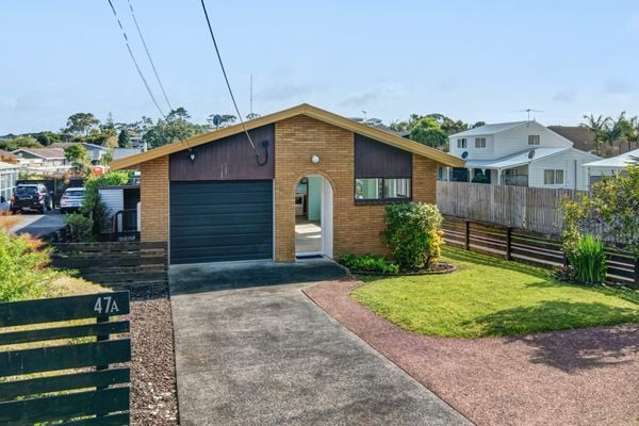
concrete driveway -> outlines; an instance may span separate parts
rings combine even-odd
[[[327,261],[307,261],[293,265],[239,265],[229,268],[186,266],[172,267],[170,274],[172,311],[175,331],[175,346],[180,420],[183,425],[221,424],[226,425],[336,424],[397,425],[442,425],[469,424],[466,420],[426,389],[328,316],[302,293],[301,289],[318,280],[339,280],[344,274],[339,266]],[[251,287],[251,276],[259,282],[271,285]],[[278,285],[278,278],[290,284]]]
[[[60,214],[59,210],[54,210],[41,215],[37,214],[22,215],[23,220],[12,231],[18,234],[30,234],[33,236],[39,237],[47,235],[56,231],[65,226],[64,215]]]

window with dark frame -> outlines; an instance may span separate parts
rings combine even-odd
[[[404,202],[412,200],[412,170],[413,154],[404,150],[374,140],[361,135],[355,134],[355,153],[354,200],[355,204]]]
[[[411,199],[411,178],[357,178],[355,181],[355,201],[407,201]]]

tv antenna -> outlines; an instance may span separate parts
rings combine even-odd
[[[253,75],[251,72],[250,77],[250,115],[253,116]]]
[[[526,112],[527,114],[527,121],[531,121],[531,112],[533,115],[533,120],[535,120],[535,114],[533,113],[542,112],[544,111],[530,108],[525,108],[527,109],[520,110],[516,112]]]

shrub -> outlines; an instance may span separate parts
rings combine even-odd
[[[94,225],[93,220],[83,215],[76,213],[65,216],[65,221],[69,234],[68,235],[70,242],[89,242],[94,241],[93,229]]]
[[[573,269],[574,279],[579,282],[589,284],[601,284],[605,280],[606,274],[606,263],[605,248],[603,242],[595,237],[591,234],[587,234],[581,237],[575,245],[574,250],[567,254],[569,262]]]
[[[98,237],[104,228],[108,226],[108,216],[104,204],[101,202],[98,189],[102,186],[115,185],[121,185],[129,182],[130,173],[125,171],[113,171],[101,176],[95,176],[88,179],[85,183],[85,194],[83,203],[81,209],[81,214],[88,218],[91,218],[93,223],[93,233],[94,237]]]
[[[39,297],[45,294],[47,290],[47,286],[58,274],[47,268],[49,261],[49,250],[42,248],[41,242],[28,236],[16,236],[0,230],[0,280],[0,302],[4,302]]]
[[[348,254],[339,259],[339,263],[340,263],[350,269],[358,271],[372,272],[386,274],[393,274],[399,272],[399,266],[396,264],[388,262],[383,256],[365,255],[359,256]]]
[[[440,257],[443,243],[443,233],[441,229],[443,218],[435,205],[423,203],[399,203],[386,206],[385,217],[386,228],[383,234],[383,239],[391,251],[392,256],[402,270],[412,270],[428,268]]]

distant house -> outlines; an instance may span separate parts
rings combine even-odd
[[[450,154],[466,161],[464,168],[440,169],[438,177],[442,180],[462,181],[549,188],[561,188],[585,190],[588,186],[588,177],[582,165],[601,158],[595,155],[575,148],[570,140],[535,121],[521,121],[517,122],[489,124],[449,136]]]
[[[17,157],[12,153],[8,151],[2,150],[0,148],[0,162],[15,164],[17,163]]]
[[[143,152],[143,150],[142,149],[134,148],[114,148],[112,154],[112,158],[113,160],[117,160],[133,155]]]
[[[92,164],[100,164],[103,157],[109,152],[109,148],[104,146],[94,144],[86,143],[81,144],[86,148],[90,158]]]
[[[629,165],[639,165],[639,149],[637,149],[617,156],[587,163],[583,165],[589,178],[589,184],[591,185],[601,180],[605,177],[623,174]]]
[[[6,210],[8,207],[8,203],[14,191],[19,172],[19,166],[15,164],[0,162],[0,210]]]
[[[11,153],[17,157],[18,164],[32,166],[47,166],[54,167],[66,165],[66,159],[64,153],[64,149],[60,148],[19,148]]]

